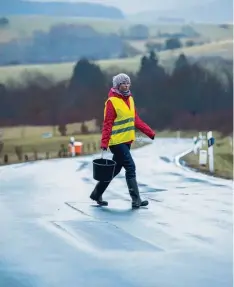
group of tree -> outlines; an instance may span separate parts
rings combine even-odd
[[[105,59],[118,57],[123,51],[125,45],[121,37],[116,34],[107,34],[99,33],[89,25],[67,24],[57,24],[59,25],[52,26],[48,32],[44,31],[35,31],[31,37],[19,39],[14,39],[8,42],[0,44],[0,64],[4,65],[14,63],[24,64],[33,63],[50,63],[74,61],[78,58],[85,57],[93,59]]]
[[[142,118],[156,129],[196,129],[203,130],[214,129],[226,133],[232,132],[232,123],[233,109],[232,105],[233,87],[232,69],[223,69],[224,73],[222,80],[213,73],[194,63],[189,63],[186,57],[182,54],[178,57],[173,70],[170,74],[160,65],[156,54],[152,51],[149,55],[142,57],[140,69],[135,73],[129,73],[132,80],[132,90],[139,113]],[[40,75],[31,76],[25,84],[0,85],[0,126],[21,125],[65,125],[69,123],[87,121],[95,118],[102,125],[104,104],[107,98],[107,94],[111,84],[113,74],[102,71],[100,67],[84,58],[78,61],[74,69],[71,79],[57,83],[47,77]]]
[[[167,50],[171,50],[178,49],[184,46],[180,39],[174,38],[168,38],[167,40],[166,38],[164,42],[152,41],[150,41],[146,42],[145,46],[146,46],[147,51],[158,51],[156,52]],[[195,45],[195,42],[191,40],[189,40],[186,42],[186,46],[191,46]]]
[[[172,32],[163,32],[159,30],[154,33],[150,30],[152,30],[149,26],[142,24],[134,24],[136,25],[131,25],[130,27],[123,29],[120,31],[120,35],[124,38],[130,40],[146,40],[150,38],[173,38],[177,39],[188,38],[198,38],[201,36],[200,35],[193,27],[189,25],[185,25],[181,26],[180,30]]]
[[[10,23],[9,19],[5,17],[1,17],[0,20],[0,29],[3,28],[9,27],[8,26]]]

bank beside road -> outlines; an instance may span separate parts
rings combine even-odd
[[[213,147],[214,151],[214,172],[210,172],[209,169],[209,165],[208,160],[206,165],[199,165],[199,151],[197,155],[192,151],[188,154],[180,158],[182,159],[179,160],[183,161],[186,166],[196,170],[197,171],[210,175],[217,177],[228,179],[233,179],[233,145],[232,147],[233,138],[231,137],[223,137],[219,135],[216,135],[215,139],[215,143]],[[207,145],[206,143],[201,149],[208,150]]]
[[[57,158],[63,158],[72,157],[71,152],[69,146],[71,135],[65,136],[53,136],[46,138],[41,137],[37,136],[30,136],[23,138],[16,138],[2,140],[2,144],[0,141],[0,165],[20,163],[30,161],[50,159]],[[81,143],[81,147],[77,156],[95,154],[100,152],[100,144],[101,134],[79,134],[78,136],[74,136],[75,142]],[[146,138],[140,135],[134,143],[132,147],[134,149],[145,145],[149,143]]]

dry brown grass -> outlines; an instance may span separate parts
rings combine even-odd
[[[30,138],[41,138],[43,133],[51,133],[55,136],[59,136],[60,134],[58,130],[58,126],[13,126],[15,127],[0,128],[0,132],[2,132],[2,139],[5,140],[18,140]],[[69,135],[76,134],[81,132],[81,123],[73,123],[75,124],[70,124],[66,125],[67,129],[67,134]],[[85,124],[90,132],[94,132],[97,131],[96,120],[91,120],[93,121],[86,121]]]
[[[20,126],[14,127],[0,128],[2,135],[1,140],[3,141],[4,145],[3,149],[0,155],[0,163],[4,161],[4,155],[8,155],[9,159],[9,163],[19,162],[16,155],[15,149],[16,145],[22,147],[23,158],[26,154],[29,158],[29,160],[35,159],[35,152],[37,153],[39,158],[45,158],[47,157],[46,153],[49,153],[50,158],[58,157],[58,153],[62,145],[66,148],[68,148],[68,144],[71,136],[74,136],[77,141],[81,141],[83,144],[83,152],[81,153],[88,154],[93,153],[97,151],[100,145],[100,135],[97,131],[96,122],[97,121],[93,120],[85,123],[92,134],[82,135],[81,132],[81,123],[67,124],[67,136],[61,136],[58,130],[58,126]],[[54,136],[45,139],[42,135],[46,133],[50,133]],[[96,134],[94,133],[96,130]]]
[[[232,146],[230,141],[230,137],[226,137],[224,138],[220,136],[216,137],[215,136],[216,141],[214,147],[214,175],[212,172],[212,175],[228,179],[233,179],[233,146]],[[207,174],[211,174],[209,171],[209,165],[201,166],[199,164],[199,156],[194,154],[195,153],[191,153],[182,158],[190,167],[197,169],[202,172]],[[207,150],[207,147],[204,147],[205,150]]]
[[[16,143],[11,140],[6,141],[2,152],[0,155],[0,165],[4,163],[4,157],[7,153],[8,157],[8,164],[23,162],[25,161],[25,155],[27,155],[29,161],[33,161],[36,159],[35,154],[37,155],[37,159],[41,159],[58,158],[59,156],[59,151],[64,149],[68,150],[69,137],[55,137],[50,139],[42,139],[38,141],[32,138],[27,141],[20,141]],[[91,154],[100,153],[100,144],[101,134],[93,134],[91,135],[81,135],[77,137],[77,141],[81,141],[83,145],[81,155],[87,155]],[[22,161],[19,161],[15,151],[16,146],[22,146]],[[138,148],[146,144],[147,143],[141,142],[135,142],[132,147],[133,149]],[[64,157],[70,156],[69,154]]]
[[[86,155],[96,153],[100,151],[100,144],[101,136],[100,132],[92,133],[97,130],[95,119],[94,121],[85,122],[91,134],[81,134],[80,128],[82,123],[67,124],[67,136],[60,136],[56,127],[47,126],[41,127],[28,126],[16,127],[4,128],[2,140],[4,144],[2,151],[0,151],[0,164],[4,164],[4,156],[7,155],[9,163],[18,163],[19,161],[16,155],[16,151],[15,149],[17,146],[22,148],[22,161],[26,160],[25,159],[25,155],[27,155],[29,160],[35,160],[35,154],[37,155],[38,159],[57,158],[59,151],[63,148],[68,149],[69,140],[75,131],[76,135],[74,135],[76,141],[82,142],[82,154]],[[54,132],[53,137],[45,138],[41,137],[43,133],[52,133]],[[140,142],[136,142],[133,144],[133,148],[140,147],[146,143]]]

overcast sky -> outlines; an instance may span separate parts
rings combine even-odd
[[[125,14],[130,14],[144,11],[145,10],[166,10],[172,8],[186,7],[190,6],[198,5],[204,3],[210,2],[212,0],[81,0],[83,1],[75,0],[55,0],[53,1],[70,2],[86,2],[99,3],[107,5],[116,6],[116,7],[121,9]],[[40,1],[47,2],[51,0],[49,0],[38,0]]]

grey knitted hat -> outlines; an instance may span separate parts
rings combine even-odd
[[[113,86],[114,88],[118,88],[121,83],[126,83],[131,84],[131,82],[130,78],[127,74],[121,73],[113,77]]]

